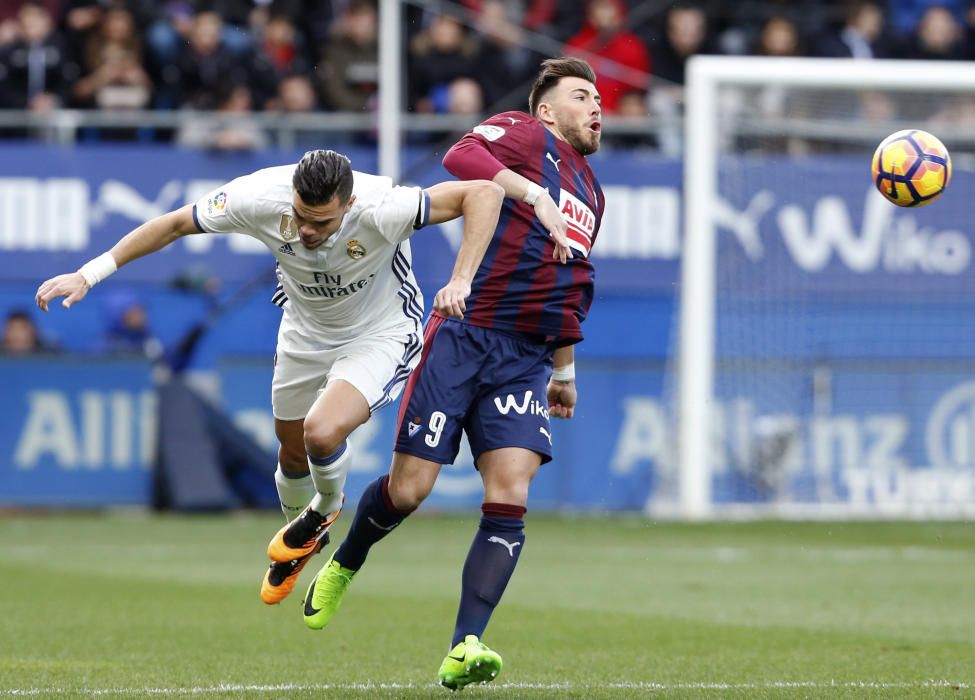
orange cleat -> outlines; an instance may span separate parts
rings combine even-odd
[[[270,541],[267,551],[268,556],[273,562],[286,563],[299,559],[314,552],[319,545],[319,540],[322,535],[338,517],[342,508],[328,515],[322,515],[309,506],[303,513],[280,529]]]
[[[310,553],[288,562],[272,562],[269,567],[263,579],[260,593],[261,599],[265,604],[272,605],[279,603],[291,593],[303,568],[307,562],[325,546],[329,543],[330,539],[327,529],[316,542],[316,546]]]

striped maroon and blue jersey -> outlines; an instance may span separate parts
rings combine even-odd
[[[510,198],[505,199],[494,235],[472,283],[472,292],[467,301],[466,322],[478,326],[539,336],[558,345],[568,345],[582,340],[581,326],[593,300],[594,272],[589,255],[599,229],[605,203],[602,191],[586,159],[567,143],[557,138],[537,120],[525,112],[506,112],[490,118],[465,135],[445,156],[444,166],[463,180],[464,169],[455,167],[459,158],[477,158],[485,150],[504,166],[546,188],[558,206],[567,224],[572,256],[565,265],[553,258],[554,242],[531,206]]]

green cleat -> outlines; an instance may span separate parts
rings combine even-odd
[[[458,643],[448,654],[441,665],[438,674],[439,684],[453,691],[461,690],[469,684],[486,683],[497,677],[501,670],[503,663],[500,655],[487,647],[474,635],[467,635],[464,642]]]
[[[317,630],[322,629],[328,624],[336,612],[346,591],[356,571],[342,567],[332,556],[319,572],[308,588],[304,601],[304,620],[307,627]]]

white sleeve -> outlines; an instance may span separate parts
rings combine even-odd
[[[248,177],[245,176],[234,180],[212,191],[201,198],[194,204],[193,211],[194,221],[198,229],[203,232],[224,233],[238,232],[243,233],[250,233],[248,222],[252,220],[255,199],[250,195]]]
[[[383,237],[393,243],[399,243],[409,238],[415,231],[427,225],[430,217],[430,195],[419,187],[396,186],[387,190],[373,210],[373,216],[376,227]]]

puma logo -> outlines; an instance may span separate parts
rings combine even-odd
[[[513,559],[514,552],[514,548],[522,544],[521,542],[517,542],[511,543],[497,536],[492,536],[487,540],[490,542],[495,542],[501,544],[507,548],[509,552],[509,554]]]
[[[549,431],[548,431],[543,427],[539,426],[539,432],[544,435],[547,439],[551,447],[552,443],[552,437]]]
[[[557,171],[559,171],[559,164],[561,161],[561,159],[555,159],[549,151],[546,154],[547,159],[551,161],[556,168]]]

